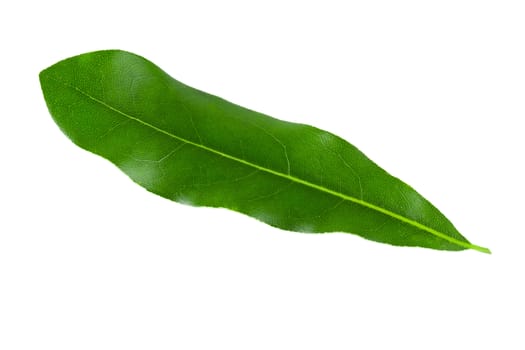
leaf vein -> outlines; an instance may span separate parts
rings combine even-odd
[[[95,102],[123,116],[165,135],[176,139],[193,146],[246,165],[279,177],[285,178],[297,183],[346,200],[391,217],[412,226],[459,246],[480,251],[481,252],[490,253],[489,249],[466,242],[457,239],[411,219],[381,207],[358,198],[353,197],[299,178],[294,176],[273,170],[223,152],[173,134],[154,125],[126,113],[95,97],[77,87],[53,77],[48,77],[51,79],[75,90]]]

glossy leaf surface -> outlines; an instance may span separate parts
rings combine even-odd
[[[132,53],[111,50],[89,53],[64,60],[41,72],[40,81],[50,113],[63,132],[78,146],[110,160],[132,179],[151,192],[175,201],[196,206],[224,207],[247,214],[275,227],[299,232],[344,232],[357,234],[371,240],[402,246],[418,246],[443,250],[475,249],[486,253],[488,249],[470,244],[440,212],[412,188],[384,171],[348,142],[330,133],[311,126],[282,121],[244,108],[190,87],[172,78],[152,63]]]

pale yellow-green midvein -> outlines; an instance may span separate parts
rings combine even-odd
[[[170,133],[142,120],[125,113],[71,85],[67,85],[92,100],[121,115],[153,129],[170,137],[180,140],[180,141],[216,154],[221,156],[244,164],[257,169],[277,176],[282,177],[301,184],[355,203],[371,209],[413,226],[436,236],[447,241],[469,249],[471,249],[490,254],[490,249],[461,241],[410,219],[373,204],[367,202],[332,190],[301,179],[296,177],[266,168],[250,162],[197,143],[188,140]]]

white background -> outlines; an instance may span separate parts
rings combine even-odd
[[[0,75],[1,122],[0,131],[0,349],[511,349],[525,349],[524,173],[523,169],[525,98],[525,9],[522,1],[358,1],[278,2],[228,1],[114,2],[106,1],[79,2],[36,1],[2,2],[0,9],[1,56]],[[445,213],[471,242],[492,248],[493,256],[470,251],[456,253],[383,245],[346,234],[311,235],[279,231],[248,217],[227,210],[187,207],[158,197],[137,186],[110,163],[73,145],[53,123],[40,92],[38,72],[59,60],[90,50],[121,48],[147,57],[180,81],[277,118],[311,124],[343,136],[391,173],[412,185]]]

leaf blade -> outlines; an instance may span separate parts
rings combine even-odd
[[[101,51],[73,57],[42,71],[40,78],[45,98],[51,113],[58,125],[77,145],[112,161],[135,181],[147,189],[169,199],[200,205],[225,207],[250,215],[274,226],[289,230],[313,232],[353,232],[369,239],[396,245],[408,245],[447,250],[475,249],[484,252],[489,250],[469,243],[438,210],[406,184],[385,172],[353,146],[334,135],[310,126],[281,121],[233,104],[180,83],[140,56],[121,51]]]

